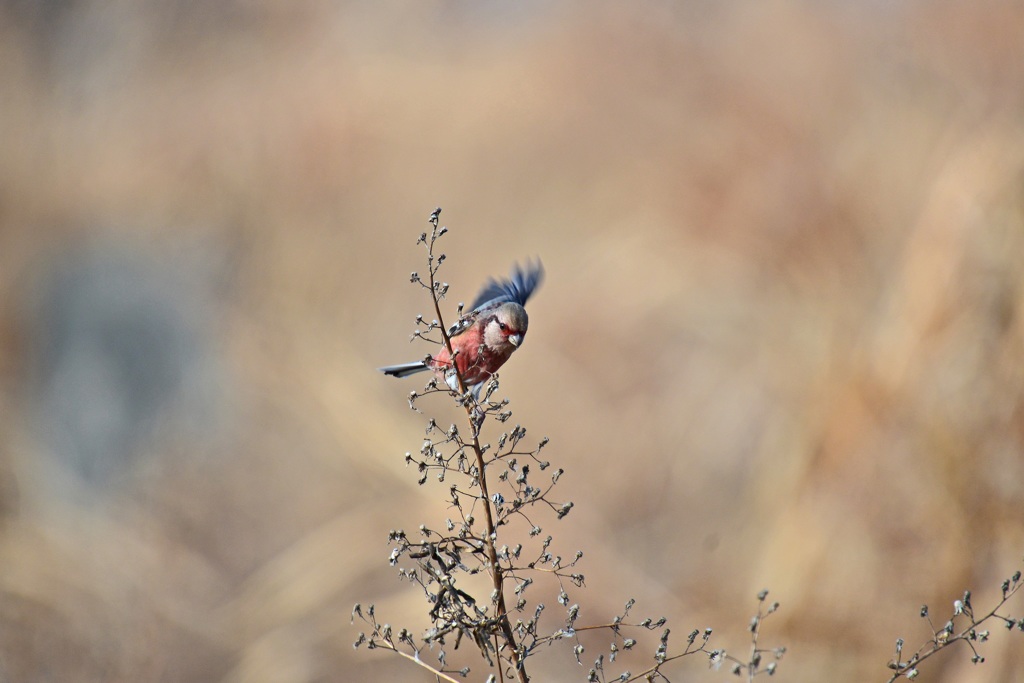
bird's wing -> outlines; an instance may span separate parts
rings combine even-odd
[[[543,264],[539,260],[527,262],[525,268],[516,264],[513,268],[509,279],[490,279],[481,290],[470,309],[474,312],[490,306],[507,302],[514,302],[524,306],[529,298],[542,281],[544,274]]]
[[[450,327],[447,332],[450,339],[464,332],[471,327],[479,317],[480,312],[479,310],[475,310],[465,315]]]

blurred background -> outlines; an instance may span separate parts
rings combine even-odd
[[[418,486],[402,455],[419,448],[424,418],[408,410],[405,395],[422,382],[384,378],[375,367],[420,358],[426,349],[408,343],[415,315],[429,308],[407,273],[425,269],[415,242],[434,206],[443,206],[450,310],[516,261],[540,255],[549,276],[531,304],[529,341],[502,372],[502,391],[532,438],[551,437],[545,456],[567,470],[557,494],[577,504],[566,521],[546,523],[562,555],[584,549],[583,621],[604,621],[635,596],[638,615],[669,616],[680,638],[693,627],[715,627],[715,645],[745,652],[755,593],[766,586],[783,607],[764,627],[762,643],[789,646],[781,681],[884,680],[897,636],[913,649],[930,635],[917,611],[927,602],[940,624],[967,587],[977,608],[995,605],[1001,581],[1022,565],[1024,531],[1024,5],[1011,2],[539,2],[169,2],[117,0],[3,0],[0,11],[0,681],[431,681],[423,671],[380,653],[353,650],[352,603],[375,603],[383,620],[421,632],[427,603],[388,566],[387,530],[444,523],[446,487]],[[1022,641],[997,627],[976,668],[966,647],[927,663],[920,681],[1016,681],[1024,677]],[[532,660],[535,680],[584,680],[567,646]],[[693,659],[680,664],[673,681],[732,678]],[[439,423],[457,415],[435,401]]]

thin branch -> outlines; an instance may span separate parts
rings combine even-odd
[[[489,572],[496,595],[495,606],[501,630],[510,650],[509,658],[521,683],[528,683],[529,679],[520,656],[519,648],[508,617],[504,596],[504,579],[494,542],[496,531],[486,475],[484,453],[479,440],[479,424],[474,418],[475,401],[465,400],[469,391],[459,370],[455,353],[441,312],[440,301],[436,284],[433,248],[438,234],[437,230],[438,212],[431,215],[433,230],[428,246],[429,287],[443,342],[451,360],[452,371],[456,379],[459,393],[463,398],[463,406],[466,412],[473,440],[469,444],[477,463],[477,481],[485,512],[485,550],[490,567]],[[499,653],[499,675],[501,670]]]
[[[453,678],[414,655],[405,652],[399,649],[392,643],[382,640],[377,645],[377,647],[388,649],[406,659],[428,670],[438,678],[453,683],[465,683]]]
[[[982,661],[971,642],[974,638],[977,627],[994,618],[999,619],[1011,627],[1015,623],[1013,619],[996,614],[1024,585],[1020,580],[1020,572],[1016,572],[1013,584],[1008,580],[1003,585],[1002,597],[994,608],[980,618],[975,618],[969,604],[962,612],[969,616],[970,624],[955,635],[951,632],[952,618],[946,628],[938,631],[932,626],[933,635],[931,641],[921,646],[915,654],[905,662],[900,661],[900,652],[902,648],[902,639],[898,640],[897,659],[888,665],[895,671],[885,683],[893,683],[902,677],[914,678],[918,664],[959,641],[965,641],[975,653],[976,664]],[[927,607],[922,607],[922,616],[927,617],[930,623]]]

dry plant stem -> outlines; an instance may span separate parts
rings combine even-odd
[[[687,648],[684,652],[665,658],[662,662],[626,679],[625,683],[631,683],[634,681],[647,680],[647,677],[652,674],[657,674],[668,680],[664,675],[660,673],[660,669],[666,664],[697,652],[706,652],[703,643],[700,648],[693,650]]]
[[[993,618],[1008,619],[996,614],[1003,607],[1024,584],[1024,582],[1015,582],[1014,586],[1004,594],[998,604],[985,615],[977,619],[971,616],[970,623],[956,635],[951,635],[943,640],[939,640],[938,632],[934,634],[929,648],[924,650],[928,645],[924,645],[912,658],[906,662],[899,663],[896,672],[892,674],[886,683],[893,683],[902,677],[906,676],[907,672],[918,667],[922,662],[955,643],[961,641],[971,644],[970,634],[982,624]]]
[[[479,440],[479,430],[473,418],[473,402],[464,401],[463,405],[471,428],[472,440],[470,445],[476,460],[477,470],[477,481],[485,512],[485,551],[490,568],[490,574],[496,595],[495,605],[503,637],[510,648],[510,659],[520,683],[528,683],[529,679],[522,663],[516,639],[507,614],[503,588],[504,578],[495,547],[496,529],[493,516],[491,499],[489,493],[482,447]],[[429,285],[443,343],[452,361],[452,370],[456,378],[460,394],[466,397],[468,389],[458,369],[454,351],[441,312],[434,276],[433,238],[428,245],[429,267]],[[498,670],[499,680],[504,681],[499,652],[499,663]]]
[[[751,644],[747,667],[746,667],[748,683],[752,683],[756,674],[759,672],[758,659],[758,640],[761,624],[766,615],[763,613],[764,597],[768,596],[766,590],[759,595],[760,599],[756,621],[751,628]],[[767,613],[770,614],[774,611],[774,607]]]
[[[757,655],[757,641],[759,632],[759,628],[753,632],[749,661],[754,662]],[[757,672],[757,668],[748,665],[747,672],[747,677],[748,683],[752,683]]]
[[[463,683],[463,682],[449,676],[417,657],[403,651],[399,649],[392,644],[385,641],[385,643],[377,646],[390,650],[404,658],[428,670],[439,680],[443,680],[452,683]]]
[[[573,506],[572,502],[556,503],[547,498],[564,470],[557,468],[548,486],[527,484],[528,466],[517,462],[520,456],[534,459],[542,472],[551,464],[536,457],[548,440],[544,438],[534,451],[517,446],[527,431],[519,425],[499,438],[496,453],[480,439],[487,417],[500,410],[494,419],[503,423],[513,414],[503,410],[509,400],[490,401],[498,379],[487,383],[487,394],[480,398],[483,385],[469,386],[458,364],[456,334],[479,320],[475,311],[464,318],[461,304],[458,321],[451,329],[445,325],[440,303],[449,289],[437,276],[446,255],[435,251],[437,239],[448,231],[438,227],[438,210],[431,214],[432,232],[419,235],[427,253],[428,271],[423,278],[413,271],[410,281],[430,290],[435,319],[429,323],[419,314],[413,338],[428,341],[448,351],[444,366],[426,361],[436,372],[422,394],[414,391],[409,394],[410,409],[418,396],[436,393],[449,396],[466,411],[469,435],[452,425],[440,443],[428,436],[438,428],[435,418],[429,420],[420,459],[407,452],[406,463],[415,463],[422,475],[418,483],[423,484],[432,468],[439,469],[437,480],[444,482],[446,473],[455,473],[458,480],[449,486],[453,506],[459,510],[461,525],[446,519],[449,536],[420,525],[425,540],[415,544],[402,531],[391,530],[388,541],[397,541],[389,562],[394,566],[403,555],[417,561],[416,569],[401,568],[400,576],[420,586],[431,605],[432,627],[423,635],[421,644],[404,627],[393,641],[391,626],[377,623],[372,604],[365,616],[357,603],[352,612],[373,627],[369,638],[362,632],[353,647],[386,648],[432,672],[437,680],[451,682],[469,673],[468,666],[456,672],[448,668],[444,649],[436,653],[439,666],[423,662],[420,655],[454,633],[456,650],[464,636],[479,647],[491,677],[501,683],[530,683],[524,661],[542,646],[572,639],[575,659],[582,667],[585,648],[577,632],[607,630],[613,634],[607,661],[615,662],[619,652],[633,650],[638,641],[621,633],[621,629],[648,631],[663,629],[652,665],[636,676],[626,671],[616,678],[621,681],[669,680],[661,670],[669,663],[700,651],[708,655],[715,666],[728,659],[751,672],[756,671],[761,653],[754,638],[752,662],[744,663],[727,656],[725,650],[708,650],[711,628],[704,629],[700,643],[695,642],[701,631],[690,631],[684,650],[672,656],[665,617],[632,623],[626,619],[635,602],[632,598],[610,624],[575,627],[581,606],[571,603],[564,581],[583,589],[584,574],[569,571],[584,554],[579,550],[568,566],[549,548],[553,538],[547,535],[535,560],[521,559],[522,543],[510,548],[500,544],[496,530],[514,516],[521,516],[530,526],[530,538],[543,532],[527,513],[531,505],[548,506],[561,520]],[[528,601],[522,595],[535,579],[528,572],[555,575],[561,589],[557,601],[568,611],[565,624],[549,634],[538,626],[545,604],[537,603],[533,616],[512,621],[507,600],[521,613]],[[492,587],[489,605],[454,586],[457,572],[489,576]],[[594,662],[586,680],[605,681],[604,652]],[[499,492],[508,485],[514,497],[508,504]],[[505,594],[505,582],[515,584],[515,596]],[[459,496],[472,500],[468,513]],[[463,557],[468,553],[474,558],[468,567]],[[762,605],[767,590],[758,595]],[[410,363],[410,369],[428,369]],[[760,607],[757,622],[765,616]],[[774,673],[774,662],[766,673]],[[398,649],[408,643],[408,651]]]

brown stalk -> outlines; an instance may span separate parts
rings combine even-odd
[[[528,683],[529,679],[524,668],[511,624],[508,618],[504,595],[504,577],[498,558],[494,542],[496,532],[485,470],[483,450],[479,440],[479,434],[473,418],[473,409],[476,402],[464,401],[463,406],[470,424],[472,439],[470,444],[477,463],[477,481],[484,504],[485,516],[485,551],[490,567],[490,574],[497,597],[495,604],[502,634],[511,652],[509,657],[520,683]],[[435,287],[433,246],[437,228],[435,222],[432,237],[428,246],[428,257],[429,285],[443,343],[449,354],[460,394],[465,397],[467,393],[467,388],[457,366],[454,350],[441,313],[438,294]],[[498,680],[504,680],[500,663],[500,651],[499,654]]]

